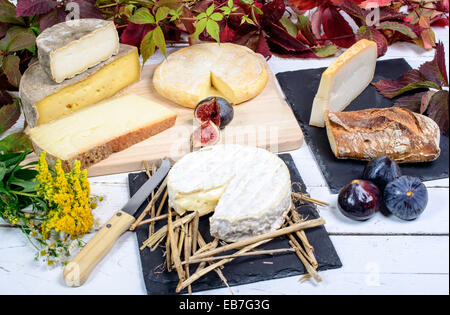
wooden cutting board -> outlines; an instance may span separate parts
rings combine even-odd
[[[221,133],[221,143],[228,143],[250,145],[265,148],[273,152],[283,152],[297,149],[301,146],[303,139],[303,134],[291,109],[286,103],[280,93],[274,76],[271,72],[265,88],[257,97],[234,107],[234,119]],[[137,83],[125,89],[121,93],[133,93],[159,103],[175,111],[178,115],[175,126],[163,132],[120,152],[113,154],[108,158],[94,165],[88,169],[88,177],[143,170],[143,160],[151,163],[165,157],[177,160],[190,151],[190,137],[194,129],[193,110],[178,105],[164,98],[157,93],[152,84],[153,72],[157,65],[148,65],[143,68],[141,80]]]

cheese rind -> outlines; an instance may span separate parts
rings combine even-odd
[[[210,231],[212,235],[226,241],[237,241],[250,237],[266,233],[278,229],[284,221],[284,216],[291,206],[291,185],[289,171],[283,161],[277,156],[263,149],[248,146],[234,145],[216,145],[186,155],[174,165],[168,175],[168,187],[169,205],[175,209],[179,214],[189,211],[207,212],[214,209],[214,213],[210,220]]]
[[[193,108],[204,98],[214,95],[220,95],[232,103],[237,104],[244,102],[258,95],[266,85],[268,78],[267,64],[264,58],[246,47],[229,43],[203,43],[184,48],[172,54],[156,68],[153,78],[153,83],[157,92],[168,99],[184,107]]]
[[[375,42],[364,39],[362,39],[349,48],[342,54],[323,72],[318,90],[314,99],[309,124],[313,126],[321,127],[325,127],[325,110],[329,110],[333,112],[338,112],[343,110],[369,85],[373,78],[375,71],[377,56],[377,46]]]
[[[106,158],[113,153],[123,150],[160,132],[173,126],[177,116],[174,112],[158,104],[133,94],[127,94],[101,102],[49,123],[27,130],[36,152],[46,151],[50,163],[54,163],[56,159],[60,159],[65,169],[71,169],[75,160],[80,160],[82,168],[86,168]]]
[[[136,47],[122,44],[118,54],[94,67],[89,69],[73,78],[65,81],[59,84],[50,79],[39,63],[32,64],[25,72],[20,83],[19,91],[25,116],[28,124],[32,127],[46,123],[70,114],[80,109],[99,102],[114,95],[121,90],[139,80],[141,67]]]
[[[118,53],[120,47],[118,34],[113,22],[97,19],[80,19],[63,22],[46,29],[37,37],[36,42],[40,64],[47,74],[57,83],[61,83],[66,79],[71,78],[89,68],[94,66]]]

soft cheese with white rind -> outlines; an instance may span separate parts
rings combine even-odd
[[[175,164],[168,175],[168,186],[169,204],[180,214],[190,211],[206,212],[214,209],[214,213],[210,219],[210,231],[212,235],[226,241],[236,241],[273,231],[281,227],[285,215],[291,206],[291,184],[289,171],[286,165],[278,156],[260,148],[230,144],[212,146],[186,155]]]
[[[22,106],[28,124],[32,127],[52,121],[61,117],[66,116],[80,109],[97,103],[116,94],[116,93],[135,82],[139,81],[141,68],[137,48],[133,46],[121,44],[119,53],[96,66],[91,68],[71,79],[66,80],[59,84],[50,79],[40,64],[36,63],[30,66],[23,75],[20,84],[19,91],[22,102]]]
[[[166,98],[184,107],[193,108],[203,99],[210,96],[220,96],[225,98],[233,104],[238,104],[246,101],[258,95],[266,85],[268,78],[267,64],[262,56],[245,47],[229,43],[203,43],[187,47],[173,53],[157,67],[154,73],[153,82],[156,91]]]
[[[36,152],[46,151],[49,163],[53,165],[56,159],[60,159],[64,169],[71,169],[75,160],[80,160],[82,168],[86,168],[106,158],[113,153],[123,150],[171,127],[175,124],[177,114],[161,105],[136,95],[130,94],[125,94],[83,109],[51,122],[28,130],[29,135]]]
[[[59,23],[45,30],[37,37],[36,42],[38,49],[38,55],[41,66],[46,72],[56,83],[60,83],[67,79],[79,74],[118,53],[120,47],[118,34],[115,26],[113,22],[99,19],[78,19]]]
[[[338,112],[343,110],[358,96],[364,91],[373,79],[375,71],[377,56],[377,46],[375,42],[364,39],[362,39],[349,48],[342,54],[323,72],[318,90],[314,99],[309,124],[313,126],[321,127],[325,127],[325,109],[334,112]]]

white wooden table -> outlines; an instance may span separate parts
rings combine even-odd
[[[426,210],[417,221],[405,222],[379,214],[370,220],[362,223],[349,220],[336,209],[336,195],[331,195],[324,179],[307,145],[303,144],[300,149],[290,152],[313,198],[330,202],[330,208],[320,208],[321,215],[327,222],[326,227],[342,261],[344,268],[322,272],[323,282],[319,286],[309,282],[300,283],[297,276],[233,287],[233,293],[254,295],[269,294],[449,294],[449,178],[425,183],[429,190],[429,203]],[[85,284],[78,288],[67,288],[62,281],[62,267],[50,269],[39,265],[33,260],[34,250],[20,231],[14,228],[0,228],[0,294],[146,294],[140,263],[136,234],[128,231],[123,235],[109,254],[98,266]],[[108,176],[90,178],[93,193],[105,196],[105,200],[95,212],[102,224],[127,201],[129,194],[126,173]],[[419,47],[408,43],[398,43],[388,48],[388,54],[381,59],[405,58],[413,68],[433,58],[434,51],[425,51]],[[313,60],[273,58],[268,62],[274,73],[285,71],[329,66],[331,59]],[[445,43],[447,70],[449,63],[448,27],[436,29],[437,37]],[[225,288],[199,293],[204,294],[230,294],[229,290]],[[157,63],[163,59],[157,54],[148,62]],[[89,239],[93,235],[86,235],[85,240]]]

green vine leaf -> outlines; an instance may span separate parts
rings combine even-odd
[[[135,24],[154,24],[156,23],[155,19],[151,13],[150,13],[149,9],[145,8],[139,8],[133,15],[130,19],[130,23],[131,22]]]
[[[192,39],[193,38],[196,40],[198,40],[199,35],[204,31],[206,27],[207,19],[205,18],[197,21],[195,25],[195,31],[192,35]]]
[[[27,150],[32,149],[32,147],[31,142],[28,136],[24,133],[20,132],[21,133],[14,133],[8,136],[1,140],[0,141],[0,152],[4,153],[9,152],[18,152]]]
[[[219,43],[220,43],[220,39],[219,32],[220,29],[218,23],[211,19],[207,21],[206,28],[208,34]]]
[[[140,50],[143,60],[143,66],[149,58],[154,54],[156,48],[155,43],[153,39],[153,31],[149,31],[145,36],[141,42],[140,46]]]
[[[157,11],[155,16],[156,22],[157,23],[167,18],[168,15],[170,10],[168,7],[159,7]]]
[[[166,51],[166,44],[163,32],[160,26],[157,26],[153,31],[153,39],[155,44],[161,51],[166,58],[167,58]]]

